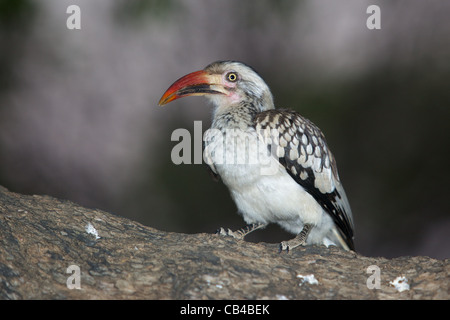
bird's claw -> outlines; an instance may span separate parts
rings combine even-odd
[[[220,228],[216,230],[215,234],[223,236],[228,236],[228,232],[231,231],[230,229],[226,230],[222,227],[220,227]]]
[[[284,241],[280,243],[279,248],[279,252],[277,253],[281,253],[282,251],[286,251],[286,253],[289,253],[289,248],[290,250],[289,243],[286,241]]]
[[[295,247],[307,245],[306,244],[306,240],[313,226],[310,224],[305,224],[301,232],[294,238],[288,241],[283,241],[280,243],[279,252],[280,254],[284,249],[288,253],[290,249],[297,248]]]
[[[221,236],[228,236],[232,237],[236,239],[242,239],[242,236],[237,232],[233,232],[230,228],[226,229],[222,227],[216,231],[216,235],[217,234]]]
[[[306,244],[307,243],[303,240],[300,240],[296,238],[293,239],[288,241],[282,241],[279,246],[279,253],[283,252],[281,251],[286,251],[286,253],[289,253],[290,250],[300,246],[305,246]]]

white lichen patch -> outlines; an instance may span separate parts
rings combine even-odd
[[[297,275],[297,279],[298,278],[302,281],[299,284],[299,286],[303,285],[304,283],[308,283],[312,285],[317,285],[319,284],[317,279],[315,278],[314,274],[306,275],[299,275],[301,274]]]
[[[392,281],[389,282],[390,285],[394,287],[397,291],[402,292],[410,289],[407,278],[403,276],[400,276],[398,277]]]
[[[85,230],[87,233],[92,235],[96,237],[95,238],[96,240],[100,239],[100,235],[99,237],[98,232],[95,228],[91,223],[88,223],[85,228]]]
[[[220,280],[215,277],[208,275],[203,275],[202,278],[207,283],[208,287],[211,286],[213,286],[219,289],[223,289],[226,284],[225,282]]]

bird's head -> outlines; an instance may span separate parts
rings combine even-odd
[[[257,72],[250,67],[240,62],[232,61],[219,61],[212,63],[202,70],[190,73],[175,81],[163,95],[159,101],[159,105],[164,105],[174,100],[188,96],[207,96],[217,108],[229,108],[244,103],[252,103],[261,111],[274,108],[273,99],[271,92],[267,85]]]

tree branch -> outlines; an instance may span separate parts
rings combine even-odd
[[[261,243],[257,244],[211,234],[184,234],[163,232],[124,218],[98,210],[85,208],[71,202],[44,196],[31,196],[15,194],[0,186],[0,299],[354,299],[449,299],[450,264],[448,259],[443,261],[424,257],[403,257],[392,259],[377,257],[366,257],[332,247],[328,248],[315,246],[297,248],[288,253],[277,254],[278,244]],[[401,292],[389,283],[401,276],[405,276],[409,289]],[[379,279],[379,289],[368,289],[376,285]]]

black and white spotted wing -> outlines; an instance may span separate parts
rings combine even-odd
[[[332,218],[348,247],[354,251],[353,234],[353,222],[351,210],[348,200],[339,178],[335,160],[328,148],[323,134],[318,127],[295,111],[277,109],[279,110],[269,110],[259,113],[255,118],[255,129],[266,138],[271,137],[268,147],[286,169],[290,176],[306,190],[322,207]]]

